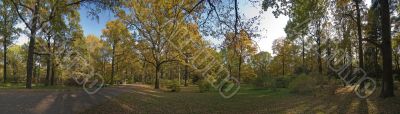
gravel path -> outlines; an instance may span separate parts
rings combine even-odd
[[[70,114],[77,113],[94,106],[105,103],[107,100],[120,94],[133,91],[133,86],[124,86],[122,87],[116,87],[104,88],[99,91],[95,94],[91,95],[88,94],[82,90],[68,91],[42,90],[0,90],[0,113],[3,114]]]

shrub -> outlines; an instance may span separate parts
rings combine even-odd
[[[202,80],[198,82],[199,91],[201,92],[205,92],[210,91],[211,87],[211,85],[209,81],[205,80]]]
[[[178,81],[176,80],[168,80],[167,83],[167,89],[170,89],[171,92],[179,92],[180,90],[180,86]]]
[[[315,80],[310,76],[301,75],[297,77],[294,80],[289,83],[289,86],[288,86],[291,92],[301,94],[306,94],[311,93],[313,92],[313,88],[317,85]]]
[[[291,81],[290,77],[279,77],[275,79],[275,87],[278,88],[287,88],[289,84],[290,80]]]
[[[251,84],[255,86],[257,88],[275,88],[275,80],[272,78],[270,78],[266,76],[260,76],[256,78],[252,81],[252,83]]]
[[[76,87],[81,86],[83,85],[79,85],[75,80],[76,79],[70,78],[69,78],[63,83],[67,86],[73,86]],[[83,79],[78,79],[78,81],[82,81],[83,83]]]
[[[221,85],[220,90],[221,88],[222,92],[227,92],[231,90],[235,85],[235,83],[233,81],[229,80],[228,81],[224,81],[226,82],[222,84],[224,85]]]

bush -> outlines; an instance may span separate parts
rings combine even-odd
[[[169,80],[167,82],[167,89],[170,89],[171,92],[179,92],[180,90],[180,86],[178,81],[176,80],[171,80],[173,81]]]
[[[275,88],[275,80],[266,76],[259,76],[253,80],[251,84],[255,86],[257,88]]]
[[[224,83],[220,89],[223,91],[221,92],[227,92],[231,90],[235,85],[236,84],[232,81],[230,80],[228,81],[227,81]]]
[[[211,85],[209,81],[205,80],[202,80],[198,82],[199,91],[201,92],[205,92],[210,91],[211,87]]]
[[[83,85],[79,85],[75,80],[76,79],[70,78],[69,78],[63,83],[67,86],[71,86],[76,87],[81,86]],[[83,79],[78,79],[78,81],[82,81],[83,83]]]
[[[293,93],[303,94],[307,94],[312,93],[315,86],[317,85],[315,80],[310,76],[302,75],[301,75],[297,77],[292,81],[290,82],[288,88],[289,86],[290,91]]]
[[[290,80],[291,81],[290,77],[279,77],[275,79],[275,87],[278,88],[287,88],[289,84]]]

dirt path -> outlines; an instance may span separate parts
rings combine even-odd
[[[107,100],[112,98],[123,93],[130,92],[134,91],[132,85],[127,85],[129,86],[104,88],[95,94],[91,95],[88,94],[82,90],[70,91],[55,91],[49,90],[45,91],[41,90],[0,90],[0,113],[5,114],[44,114],[42,113],[49,114],[68,114],[80,112],[84,110],[99,104],[104,104]]]

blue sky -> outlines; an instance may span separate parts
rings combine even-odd
[[[115,19],[114,14],[113,14],[109,11],[104,11],[100,14],[99,15],[99,19],[97,20],[92,18],[88,16],[88,9],[82,7],[79,11],[81,15],[81,20],[80,25],[81,23],[82,28],[84,31],[85,36],[86,36],[90,34],[95,35],[99,37],[100,37],[102,33],[102,29],[104,29],[106,25],[107,22]]]

